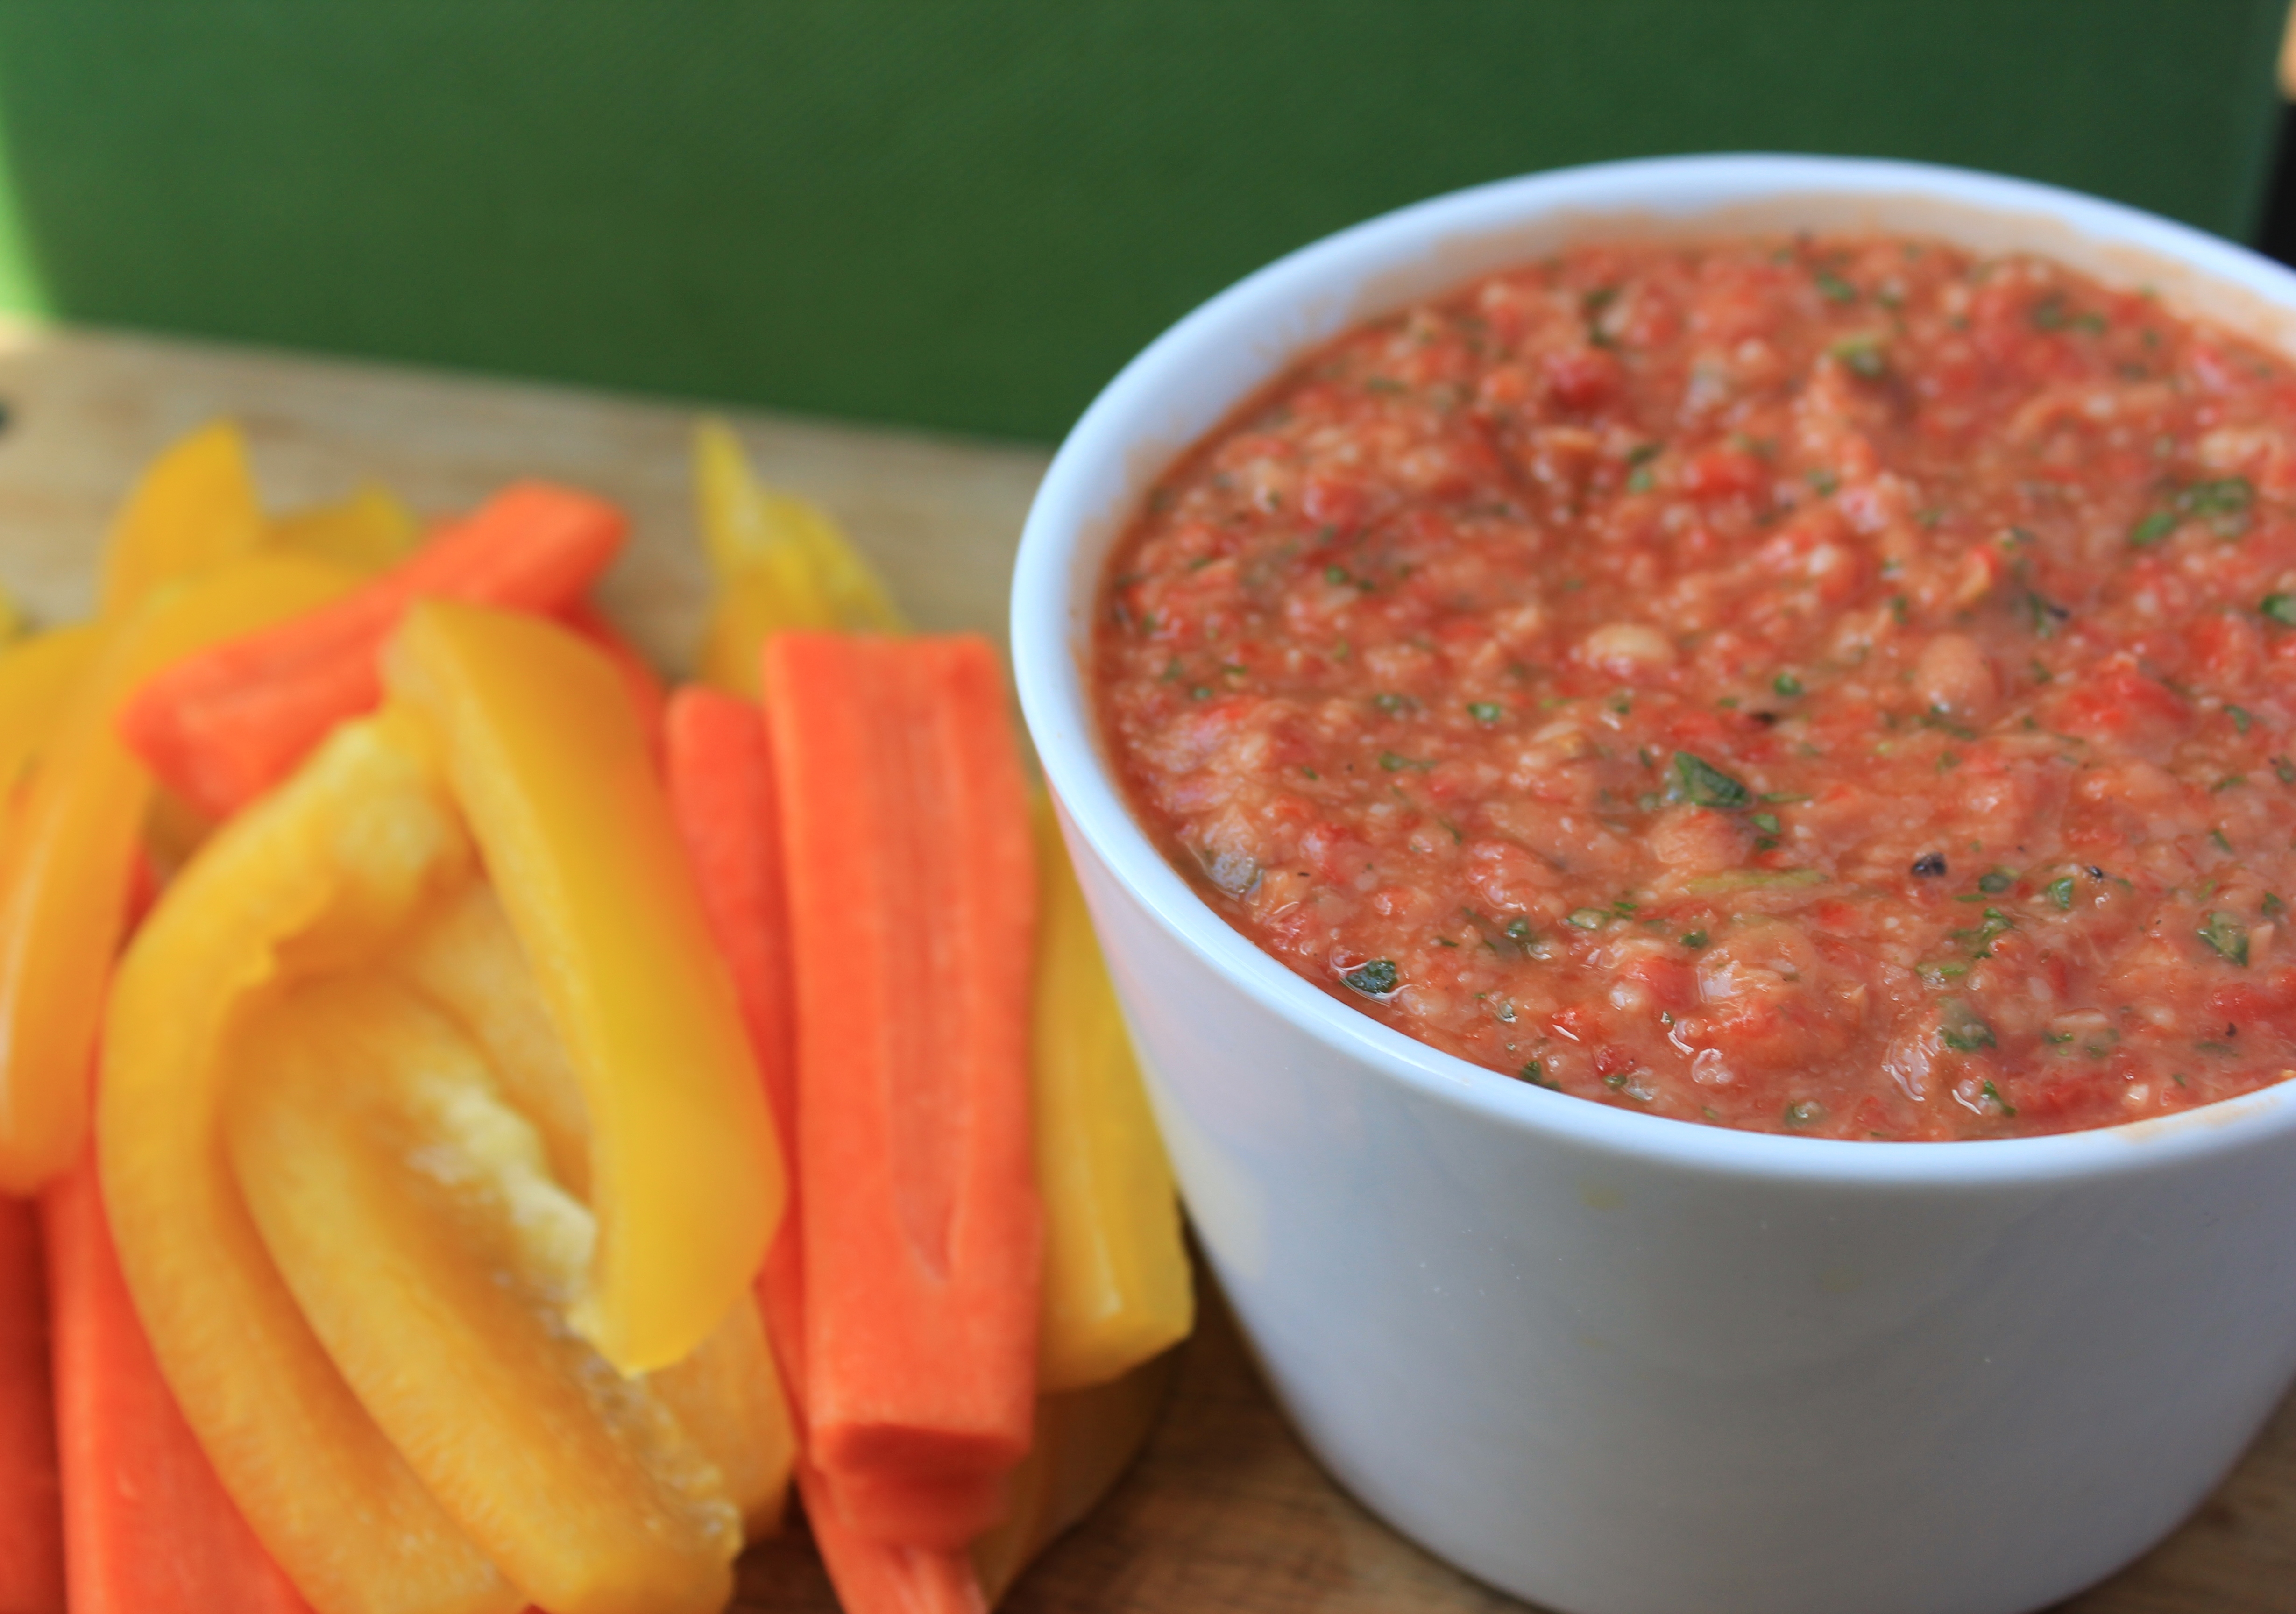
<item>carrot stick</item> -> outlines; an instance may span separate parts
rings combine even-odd
[[[954,1549],[1000,1516],[1006,1477],[1030,1444],[1042,1227],[1030,1156],[1028,1057],[1035,878],[1027,796],[993,650],[977,635],[896,640],[806,633],[776,635],[764,652],[767,716],[781,801],[795,992],[800,1174],[808,1189],[803,1233],[808,1448],[843,1522],[871,1539]]]
[[[119,1268],[91,1154],[50,1186],[43,1203],[54,1333],[55,1405],[62,1475],[64,1544],[73,1614],[308,1614],[308,1607],[253,1534],[225,1492],[162,1379]]]
[[[669,699],[665,729],[667,784],[672,807],[714,939],[728,967],[791,1178],[786,1208],[758,1282],[758,1291],[777,1360],[794,1407],[804,1408],[802,1197],[798,1173],[794,1055],[785,899],[782,877],[779,814],[765,727],[757,707],[712,689],[689,684]]]
[[[589,496],[540,482],[521,482],[504,489],[464,520],[447,525],[406,561],[336,602],[296,619],[211,648],[167,668],[141,686],[119,717],[119,733],[160,779],[196,806],[219,819],[283,779],[336,722],[374,708],[381,696],[376,654],[415,600],[436,597],[545,613],[566,610],[613,558],[626,529],[620,512]]]
[[[56,1448],[51,1400],[48,1335],[38,1217],[34,1201],[0,1199],[0,1614],[64,1614],[66,1605],[59,1503]]]
[[[988,1605],[966,1553],[884,1544],[860,1534],[841,1521],[818,1472],[801,1461],[798,1479],[812,1536],[827,1569],[844,1614],[987,1614]]]
[[[668,693],[661,677],[648,660],[593,603],[583,598],[557,614],[560,622],[603,651],[613,664],[628,691],[651,755],[659,761],[663,754],[665,710]]]

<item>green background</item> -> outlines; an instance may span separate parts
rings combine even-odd
[[[2277,109],[2269,76],[2285,0],[1429,0],[1425,3],[986,0],[969,5],[491,0],[359,4],[291,0],[0,0],[0,121],[10,204],[0,219],[0,302],[77,318],[1037,438],[1056,437],[1125,358],[1192,305],[1269,258],[1351,221],[1430,193],[1529,169],[1609,157],[1703,149],[1804,150],[1908,156],[2002,169],[2112,195],[2243,240],[2255,232]]]

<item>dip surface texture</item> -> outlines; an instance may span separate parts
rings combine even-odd
[[[1139,818],[1231,924],[1311,982],[1413,1036],[1507,1075],[1614,1105],[1742,1128],[1863,1139],[1984,1138],[2079,1129],[2181,1110],[2296,1076],[2296,380],[2281,356],[2035,258],[1982,259],[1937,242],[1860,237],[1583,248],[1355,331],[1300,365],[1171,470],[1111,561],[1094,651],[1103,727]]]

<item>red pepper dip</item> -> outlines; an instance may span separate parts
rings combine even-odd
[[[2296,369],[2278,355],[2037,258],[1980,258],[1937,242],[1863,236],[1587,247],[1355,330],[1299,365],[1168,473],[1110,563],[1095,649],[1101,718],[1138,816],[1230,923],[1311,983],[1422,1041],[1525,1081],[1634,1110],[1742,1128],[1856,1139],[1972,1139],[2060,1132],[2174,1113],[2296,1076]]]

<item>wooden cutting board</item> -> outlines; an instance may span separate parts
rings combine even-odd
[[[111,512],[139,466],[170,439],[216,414],[234,414],[248,430],[266,496],[276,509],[341,496],[364,478],[380,479],[425,515],[461,509],[514,475],[562,477],[619,500],[634,515],[636,539],[605,590],[606,608],[666,667],[682,667],[697,628],[702,578],[689,504],[687,455],[693,408],[660,402],[112,334],[0,325],[0,582],[37,619],[62,621],[90,609],[94,553]],[[1203,1326],[1186,1350],[1169,1409],[1141,1460],[1097,1513],[1058,1544],[1014,1589],[1006,1608],[1038,1614],[1488,1614],[1523,1607],[1451,1571],[1374,1520],[1321,1473],[1282,1421],[1218,1297],[1208,1292]],[[734,414],[761,474],[825,504],[882,565],[921,627],[981,628],[1003,639],[1006,576],[1026,506],[1047,457],[1035,449],[931,438],[824,422]],[[2079,1614],[2296,1614],[2296,1399],[2292,1399],[2220,1491],[2171,1539],[2122,1575],[2062,1606]],[[737,1609],[753,1614],[827,1614],[834,1600],[802,1536],[755,1548],[745,1560]]]

